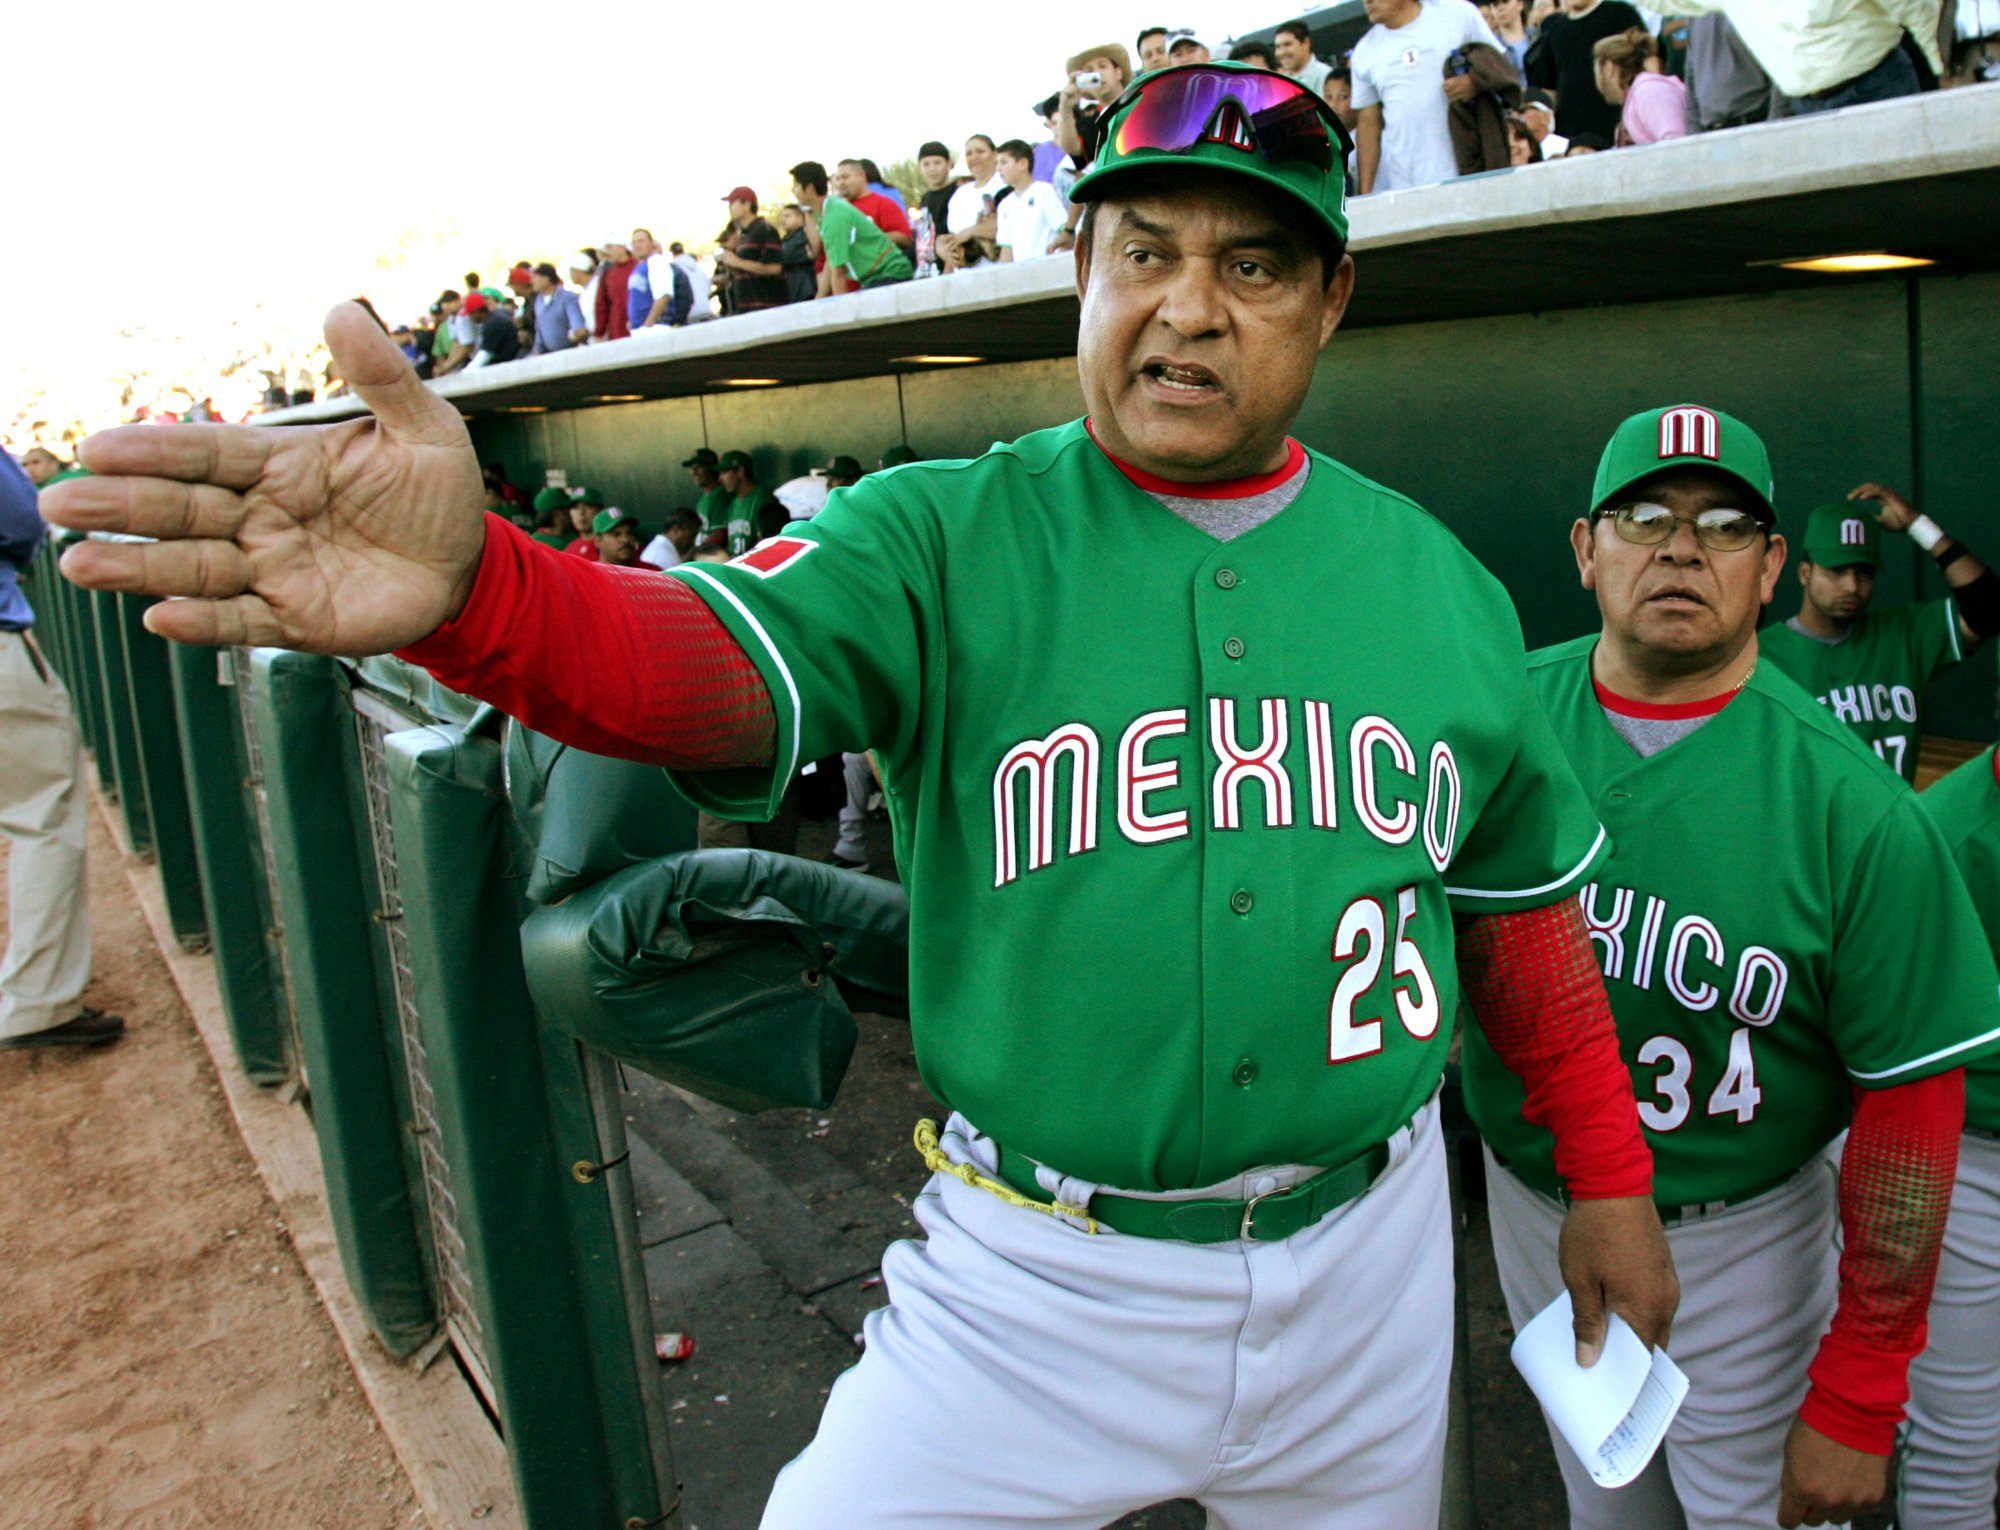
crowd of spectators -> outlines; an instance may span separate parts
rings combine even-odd
[[[1364,196],[1875,101],[1949,84],[2000,78],[2000,0],[1666,0],[1658,11],[1610,0],[1363,0],[1369,27],[1347,51],[1326,57],[1306,20],[1282,23],[1269,39],[1210,43],[1192,29],[1148,26],[1132,42],[1086,46],[1064,59],[1060,86],[1031,107],[1046,136],[1033,140],[974,133],[956,148],[933,138],[887,170],[867,156],[791,164],[787,199],[771,207],[747,184],[726,191],[724,224],[698,255],[641,227],[600,237],[553,258],[517,261],[495,284],[470,271],[409,322],[383,325],[427,379],[629,336],[990,265],[1041,260],[1074,247],[1077,208],[1068,192],[1093,159],[1098,118],[1142,71],[1227,57],[1278,70],[1323,96],[1345,129],[1350,193]],[[221,406],[196,387],[126,404],[124,419],[232,418],[341,391],[322,354],[299,365],[238,367]],[[8,430],[19,450],[44,432]]]
[[[1032,107],[1047,136],[1039,141],[974,134],[956,149],[933,138],[886,174],[875,159],[802,160],[788,168],[789,199],[770,209],[747,184],[726,192],[727,219],[706,262],[640,228],[581,247],[560,262],[518,262],[498,287],[469,274],[417,320],[392,331],[416,366],[430,377],[699,321],[915,280],[945,277],[982,265],[1040,260],[1073,248],[1077,210],[1068,192],[1093,159],[1098,116],[1145,70],[1227,57],[1283,72],[1326,99],[1346,130],[1350,192],[1360,196],[1631,147],[1935,88],[1955,43],[1968,80],[2000,71],[2000,3],[1928,0],[1670,0],[1658,11],[1606,0],[1364,0],[1369,27],[1341,57],[1322,57],[1306,20],[1285,22],[1266,40],[1210,44],[1192,29],[1148,26],[1132,42],[1087,46],[1065,59],[1061,86]]]

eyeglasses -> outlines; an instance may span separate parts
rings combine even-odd
[[[1670,539],[1679,523],[1687,523],[1702,546],[1714,551],[1737,551],[1748,547],[1767,530],[1762,520],[1746,511],[1720,507],[1708,508],[1688,517],[1678,516],[1665,505],[1641,502],[1618,506],[1612,510],[1594,512],[1592,520],[1608,515],[1619,538],[1636,545],[1657,545]]]
[[[1295,160],[1329,172],[1335,163],[1332,135],[1338,135],[1344,155],[1347,145],[1345,131],[1320,97],[1297,82],[1273,73],[1195,65],[1140,78],[1105,111],[1107,119],[1123,111],[1112,144],[1121,157],[1140,147],[1182,154],[1204,141],[1234,142],[1244,133],[1272,165]],[[1226,124],[1217,119],[1225,104],[1233,102],[1238,109],[1238,121]]]

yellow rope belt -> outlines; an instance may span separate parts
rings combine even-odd
[[[981,1175],[969,1165],[951,1162],[940,1146],[938,1124],[932,1119],[922,1119],[917,1123],[914,1134],[915,1147],[927,1166],[934,1172],[951,1176],[974,1188],[982,1190],[1011,1205],[1069,1219],[1088,1233],[1095,1234],[1100,1230],[1098,1222],[1089,1216],[1086,1208],[1067,1204],[1057,1200],[1042,1202],[1022,1194],[1003,1182]]]

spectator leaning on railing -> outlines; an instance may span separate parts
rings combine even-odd
[[[628,293],[632,275],[632,251],[626,235],[620,234],[602,240],[599,247],[602,258],[593,324],[593,337],[600,341],[619,339],[629,335]]]
[[[1597,89],[1606,101],[1621,108],[1618,144],[1645,144],[1686,135],[1686,88],[1682,81],[1661,71],[1660,51],[1656,40],[1643,27],[1600,40],[1594,47]]]
[[[1563,7],[1543,21],[1527,55],[1527,84],[1554,92],[1556,130],[1567,139],[1590,133],[1607,145],[1612,142],[1618,126],[1618,109],[1605,101],[1596,88],[1594,48],[1597,41],[1645,25],[1638,11],[1624,0],[1564,0]]]
[[[729,272],[730,311],[736,314],[779,306],[795,299],[787,283],[782,236],[759,213],[759,199],[748,186],[737,186],[724,197],[736,235],[735,249],[717,248],[716,266]]]
[[[913,273],[909,258],[875,225],[842,197],[829,195],[826,171],[820,163],[806,160],[792,167],[793,195],[805,213],[807,238],[825,254],[825,264],[819,275],[819,296],[837,295],[855,289],[909,281]]]
[[[632,237],[633,262],[628,284],[627,305],[632,330],[660,326],[676,326],[683,323],[693,304],[693,294],[687,277],[647,229],[635,227]]]
[[[570,348],[579,332],[587,332],[580,301],[576,293],[567,289],[553,265],[545,262],[533,268],[531,277],[534,333],[531,354],[538,355]]]
[[[1675,16],[1726,15],[1777,88],[1792,99],[1794,113],[1808,114],[1914,94],[1924,87],[1919,61],[1934,81],[1945,70],[1935,42],[1940,13],[1938,0],[1660,0],[1658,10]]]
[[[843,159],[835,166],[831,179],[832,191],[868,218],[897,247],[907,253],[912,245],[912,231],[904,208],[896,201],[873,190],[864,162],[856,159]]]
[[[1364,0],[1373,25],[1351,53],[1352,101],[1357,113],[1357,172],[1361,194],[1426,185],[1455,178],[1460,172],[1450,126],[1449,109],[1453,103],[1470,100],[1477,90],[1469,68],[1447,74],[1454,62],[1463,67],[1465,46],[1477,42],[1499,51],[1499,43],[1475,7],[1465,0]]]
[[[995,205],[1006,184],[999,178],[994,140],[986,134],[973,134],[964,145],[964,160],[969,177],[955,188],[947,204],[946,232],[938,239],[938,259],[946,271],[968,267],[987,257],[985,245],[993,240],[996,226]]]
[[[1778,115],[1782,100],[1766,73],[1726,16],[1718,14],[1691,18],[1687,21],[1685,75],[1688,134],[1712,131],[1769,120]]]
[[[573,345],[588,343],[596,310],[595,303],[599,280],[599,263],[596,251],[587,247],[572,254],[570,258],[569,279],[576,286],[581,326],[569,336]]]
[[[1033,149],[1022,140],[1011,140],[999,147],[997,161],[1000,175],[1009,188],[1009,195],[997,205],[996,241],[1002,262],[1017,262],[1038,259],[1053,253],[1067,228],[1067,211],[1052,186],[1033,177]]]

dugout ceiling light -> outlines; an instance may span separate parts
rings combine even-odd
[[[645,395],[597,395],[587,401],[595,403],[618,403],[640,401],[644,401]]]
[[[1929,258],[1874,251],[1781,260],[1769,262],[1785,269],[1823,274],[1845,274],[1868,273],[1926,267],[1937,263]]]
[[[982,356],[951,354],[919,354],[889,358],[891,364],[932,365],[961,365],[982,363],[988,359]]]
[[[781,385],[783,380],[774,378],[764,378],[746,377],[744,378],[722,378],[714,380],[714,385],[720,387],[753,388],[777,386]]]
[[[514,414],[527,414],[547,412],[547,406],[505,406],[499,412]]]

